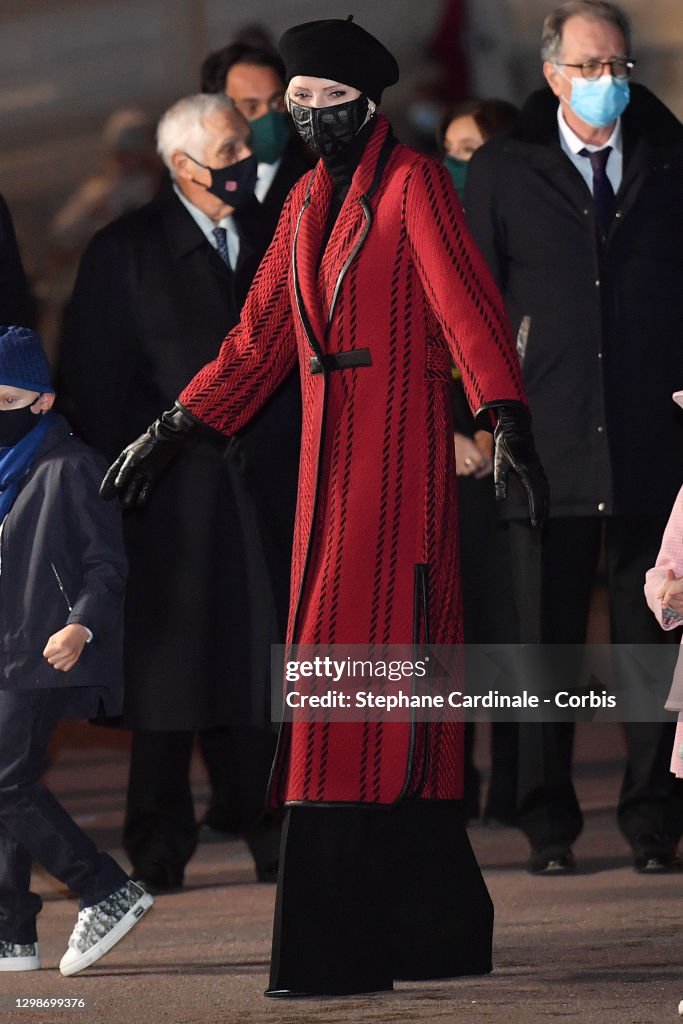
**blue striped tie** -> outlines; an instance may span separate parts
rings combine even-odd
[[[225,265],[230,267],[229,255],[227,241],[227,230],[222,227],[215,227],[212,232],[216,240],[218,253]]]

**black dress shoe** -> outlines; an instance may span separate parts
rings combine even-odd
[[[564,848],[549,848],[538,850],[533,849],[526,869],[531,873],[538,875],[566,875],[576,871],[576,863],[570,847]]]
[[[502,813],[486,813],[482,820],[482,825],[489,828],[495,829],[512,828],[516,827],[516,817],[513,815],[509,815]]]
[[[261,883],[276,883],[278,878],[279,860],[259,863],[255,864],[256,869],[257,881]]]
[[[644,834],[636,839],[633,844],[634,854],[634,869],[639,873],[660,873],[681,870],[681,859],[677,851],[677,845],[669,836],[661,834]]]
[[[198,833],[198,842],[203,843],[213,843],[233,841],[239,838],[241,834],[240,830],[225,829],[214,826],[206,822],[202,822],[199,826]]]
[[[264,991],[264,996],[272,998],[301,998],[308,997],[312,994],[302,991],[297,991],[286,989],[270,989],[270,988]]]
[[[132,880],[139,882],[153,895],[157,895],[180,890],[183,886],[184,871],[168,864],[157,862],[134,867],[131,876]]]

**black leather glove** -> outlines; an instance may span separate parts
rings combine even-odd
[[[494,478],[496,498],[503,501],[507,495],[507,484],[510,468],[516,473],[525,488],[528,497],[531,526],[541,526],[548,514],[549,494],[548,481],[535,448],[531,428],[531,417],[528,407],[522,402],[510,400],[484,404],[476,413],[477,426],[492,428],[486,410],[493,410],[498,420],[494,429]]]
[[[100,486],[100,495],[108,501],[118,496],[123,509],[145,504],[158,477],[177,454],[204,433],[213,431],[176,402],[173,408],[165,412],[146,431],[125,448],[108,470]]]

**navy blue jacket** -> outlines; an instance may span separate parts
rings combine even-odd
[[[71,435],[67,422],[60,416],[47,434],[31,470],[23,482],[14,505],[3,522],[0,537],[0,689],[76,688],[70,713],[77,717],[96,714],[101,697],[107,714],[120,714],[123,686],[122,653],[122,612],[126,570],[119,511],[115,503],[104,502],[97,493],[106,464],[89,448]],[[49,637],[67,624],[81,623],[94,633],[75,666],[67,673],[53,669],[42,654]]]

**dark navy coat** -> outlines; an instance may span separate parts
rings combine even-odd
[[[616,213],[603,250],[597,239],[591,192],[560,146],[556,98],[548,88],[532,94],[509,133],[488,142],[473,157],[468,174],[465,203],[468,223],[500,286],[515,334],[525,322],[526,336],[519,345],[537,448],[550,482],[552,516],[667,514],[680,486],[683,469],[683,418],[671,400],[671,393],[683,385],[683,126],[654,95],[642,86],[631,85],[631,101],[623,115],[623,179],[616,197]],[[506,504],[504,514],[526,515],[526,500],[516,490],[516,499]]]
[[[3,521],[0,536],[0,689],[76,688],[67,714],[87,718],[97,713],[101,698],[107,715],[120,714],[123,689],[122,644],[122,618],[126,568],[119,509],[100,498],[98,491],[105,464],[92,450],[71,435],[67,421],[58,416],[49,431],[11,509]],[[54,669],[42,655],[50,635],[74,622],[88,627],[93,634],[75,666],[67,673]]]

